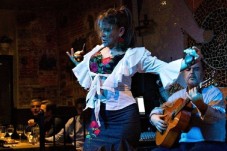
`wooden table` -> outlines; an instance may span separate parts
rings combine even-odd
[[[26,142],[20,142],[22,143],[7,145],[7,147],[0,147],[0,150],[9,151],[15,151],[13,150],[22,151],[40,151],[39,143],[34,145],[30,143]],[[52,144],[48,143],[50,144],[45,144],[45,151],[76,151],[74,146],[71,144],[56,144],[54,145],[51,143]]]

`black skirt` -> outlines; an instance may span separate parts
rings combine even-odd
[[[106,111],[105,108],[105,104],[102,103],[101,105],[99,118],[101,123],[101,127],[99,128],[100,132],[97,136],[95,136],[88,138],[86,137],[84,145],[84,151],[99,151],[97,150],[104,151],[133,151],[137,147],[140,135],[141,130],[140,127],[140,118],[138,108],[136,104],[133,104],[120,110],[114,111]],[[93,112],[92,119],[93,120],[94,118],[94,114]]]

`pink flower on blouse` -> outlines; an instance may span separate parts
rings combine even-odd
[[[109,63],[111,60],[111,58],[109,57],[107,58],[102,59],[102,63],[105,65]]]
[[[98,65],[97,64],[93,62],[92,64],[91,62],[90,68],[92,72],[97,72],[98,70]]]

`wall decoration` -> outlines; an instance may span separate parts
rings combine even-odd
[[[13,40],[9,37],[5,35],[4,35],[0,37],[0,54],[3,55],[13,55],[13,51],[11,47],[12,42]]]
[[[198,24],[206,31],[204,35],[205,36],[207,36],[209,40],[208,40],[204,43],[198,43],[189,36],[188,39],[188,45],[190,46],[195,45],[199,45],[204,56],[208,69],[206,75],[207,77],[211,74],[214,69],[216,72],[215,80],[216,80],[219,87],[226,87],[227,85],[227,41],[226,43],[227,35],[227,5],[226,0],[220,0],[218,1],[214,0],[210,0],[208,1],[203,1],[194,14],[194,16]],[[204,38],[207,39],[206,37]]]
[[[0,20],[1,24],[0,25],[0,55],[14,55],[15,53],[15,46],[16,42],[15,38],[16,33],[15,24],[16,21],[15,16],[15,12],[10,10],[1,10],[0,8]]]
[[[19,69],[18,80],[19,87],[18,88],[18,93],[19,97],[16,103],[17,108],[24,108],[29,107],[29,103],[31,99],[37,98],[46,99],[51,99],[61,106],[59,100],[58,83],[59,79],[58,74],[58,54],[57,41],[56,34],[57,36],[56,25],[56,18],[53,12],[49,11],[44,11],[43,13],[45,17],[40,16],[39,12],[32,11],[19,11],[17,15],[18,33],[18,65]]]

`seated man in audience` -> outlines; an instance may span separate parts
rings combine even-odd
[[[49,100],[43,100],[41,103],[41,109],[43,113],[44,111],[44,125],[43,125],[44,127],[45,137],[49,137],[54,135],[55,134],[59,131],[60,131],[63,126],[64,126],[63,122],[60,118],[56,117],[55,118],[56,105],[53,101]]]
[[[83,126],[83,121],[84,121],[81,114],[83,111],[84,106],[85,108],[85,98],[80,98],[76,100],[76,110],[78,115],[69,119],[65,125],[65,129],[62,128],[60,132],[59,133],[55,135],[55,141],[59,142],[63,142],[66,137],[70,137],[71,142],[76,144],[76,149],[78,151],[83,150],[82,148],[84,141],[84,132],[85,130]],[[53,136],[51,137],[46,138],[45,137],[46,141],[53,142],[54,140]],[[65,131],[65,136],[64,134]],[[76,140],[76,143],[75,142]]]
[[[150,114],[150,121],[157,129],[160,133],[160,135],[156,136],[156,142],[160,140],[160,136],[167,137],[168,133],[166,136],[164,134],[171,124],[167,123],[169,122],[164,119],[169,115],[163,113],[165,109],[170,109],[181,97],[184,101],[188,98],[190,101],[187,106],[192,108],[188,110],[190,115],[189,120],[188,128],[184,131],[179,131],[180,138],[179,143],[172,146],[168,146],[169,142],[165,142],[165,145],[163,146],[164,142],[157,148],[153,150],[158,151],[178,150],[191,151],[203,151],[226,150],[226,146],[225,142],[226,132],[225,126],[226,122],[226,118],[224,98],[220,90],[216,87],[208,84],[208,86],[199,90],[198,86],[204,80],[204,73],[205,65],[202,59],[202,55],[201,56],[201,60],[184,71],[183,72],[185,81],[187,85],[187,88],[178,91],[168,98],[168,101],[161,106],[163,107],[157,107],[152,110]],[[169,139],[172,139],[171,135]],[[167,145],[168,147],[164,146]]]
[[[41,101],[40,99],[32,99],[30,103],[30,109],[32,113],[33,117],[33,118],[28,120],[28,126],[35,126],[37,122],[37,118],[40,111]]]

